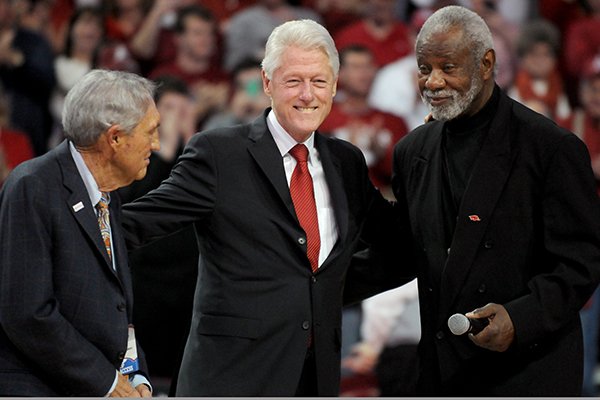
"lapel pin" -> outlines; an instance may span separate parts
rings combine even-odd
[[[468,217],[471,221],[476,222],[480,222],[481,220],[479,216],[477,215],[469,215]]]
[[[73,210],[76,212],[77,212],[84,208],[84,206],[82,202],[81,201],[76,204],[72,206]]]

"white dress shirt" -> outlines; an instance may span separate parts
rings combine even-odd
[[[308,168],[312,178],[318,219],[320,239],[321,243],[318,263],[320,267],[329,255],[335,244],[339,236],[329,189],[326,180],[324,172],[318,151],[314,145],[314,131],[307,140],[303,144],[309,149],[308,164]],[[282,156],[288,187],[289,187],[292,174],[297,163],[294,157],[288,153],[297,143],[283,128],[278,122],[274,112],[271,110],[267,117],[267,125]]]

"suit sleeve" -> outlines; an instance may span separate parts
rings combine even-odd
[[[53,283],[53,247],[62,245],[53,241],[53,222],[50,216],[53,207],[64,207],[64,204],[53,204],[47,197],[46,182],[33,177],[7,183],[0,197],[0,280],[0,325],[12,344],[47,377],[66,393],[104,396],[112,384],[115,374],[115,367],[96,347],[80,334],[74,326],[62,316]]]
[[[414,272],[411,267],[413,264],[410,256],[411,250],[407,225],[400,222],[397,205],[383,198],[382,194],[374,188],[368,177],[367,168],[363,158],[361,158],[364,174],[363,180],[367,200],[366,215],[362,228],[358,251],[354,255],[347,276],[344,297],[344,304],[351,304],[387,290],[394,288],[411,281],[414,277]]]
[[[132,203],[126,204],[123,208],[123,226],[128,247],[133,248],[139,247],[175,232],[194,222],[205,221],[209,219],[213,209],[217,193],[217,169],[211,145],[207,137],[202,134],[196,134],[189,143],[171,172],[170,176],[159,187]]]
[[[518,345],[528,345],[559,329],[574,318],[577,313],[592,294],[600,280],[600,206],[591,169],[589,156],[584,144],[572,134],[563,139],[553,157],[546,175],[545,188],[542,201],[543,223],[543,245],[546,256],[546,262],[554,266],[548,272],[536,275],[528,284],[529,293],[505,305],[513,322]]]

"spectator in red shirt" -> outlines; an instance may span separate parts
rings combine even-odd
[[[587,146],[590,154],[592,164],[592,168],[598,184],[598,192],[600,196],[600,53],[596,57],[587,62],[581,74],[580,93],[580,100],[581,106],[576,108],[569,118],[558,121],[560,125],[570,130],[583,140]]]
[[[587,16],[577,19],[571,23],[565,34],[563,58],[564,56],[566,75],[569,81],[576,84],[579,80],[584,68],[595,56],[600,48],[600,35],[598,35],[600,28],[600,0],[587,0],[592,12]],[[578,100],[577,96],[571,93],[570,99],[576,103]]]
[[[34,153],[31,144],[27,135],[19,131],[9,128],[9,114],[8,103],[3,91],[0,86],[0,188],[9,173],[20,163],[34,157]]]
[[[391,171],[392,153],[395,143],[407,133],[407,126],[401,118],[372,108],[368,102],[368,95],[377,70],[377,66],[371,53],[365,46],[353,45],[340,51],[340,69],[338,79],[338,91],[330,113],[319,128],[321,132],[332,134],[342,139],[349,141],[361,149],[369,166],[371,181],[385,193],[391,182]]]
[[[392,0],[367,0],[365,4],[365,14],[361,20],[348,26],[337,33],[334,37],[337,48],[341,50],[350,45],[357,44],[365,46],[372,52],[376,64],[380,67],[396,60],[412,52],[414,38],[409,28],[395,17],[395,8],[396,2]]]
[[[188,85],[197,104],[197,121],[201,122],[213,113],[222,110],[227,103],[229,91],[229,83],[228,76],[213,59],[216,49],[216,21],[210,11],[198,5],[193,5],[179,9],[177,16],[177,21],[175,27],[176,36],[175,40],[176,50],[176,55],[175,59],[159,66],[150,73],[150,78],[155,79],[162,76],[173,76],[179,78]]]
[[[514,82],[508,93],[512,98],[553,119],[565,119],[571,112],[567,96],[564,90],[563,81],[557,66],[560,50],[560,33],[556,27],[548,21],[540,19],[531,22],[524,26],[517,44],[517,51],[519,62]]]
[[[585,142],[591,157],[592,167],[596,180],[598,193],[600,196],[600,53],[595,58],[584,65],[579,90],[579,101],[581,106],[576,108],[570,118],[558,122],[563,126],[573,132]],[[594,377],[594,373],[597,363],[599,326],[600,294],[600,288],[593,295],[580,312],[583,330],[584,348],[584,370],[582,392],[583,397],[598,397],[598,391]]]

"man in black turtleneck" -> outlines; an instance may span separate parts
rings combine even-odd
[[[393,188],[402,222],[410,227],[414,244],[414,264],[419,283],[422,328],[419,393],[431,396],[575,396],[581,393],[583,347],[578,312],[595,289],[600,279],[600,210],[588,153],[583,143],[574,135],[506,96],[494,82],[495,55],[491,34],[484,21],[476,14],[462,7],[451,6],[440,9],[426,21],[416,40],[419,88],[423,99],[430,109],[431,120],[408,135],[396,146],[394,156]],[[446,323],[455,312],[487,321],[488,326],[476,335],[453,336]]]

